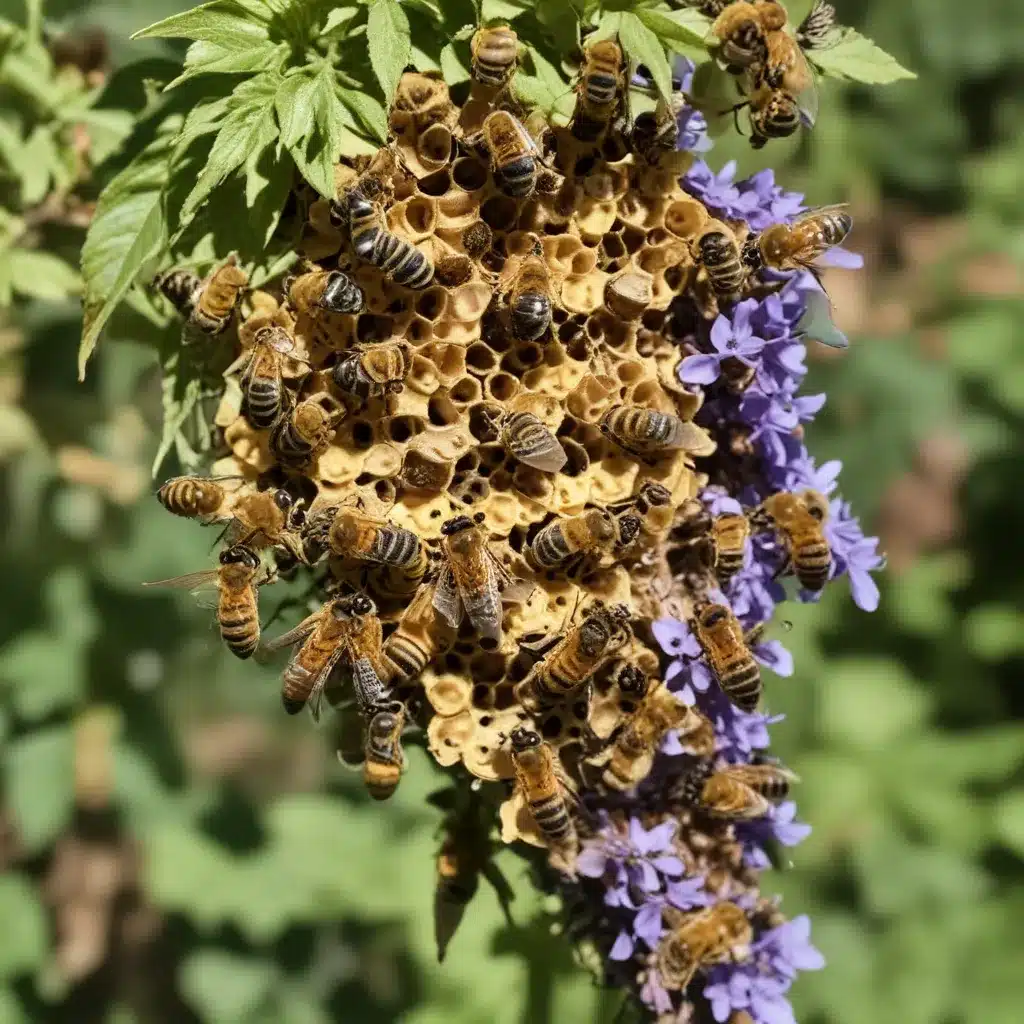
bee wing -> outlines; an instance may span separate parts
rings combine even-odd
[[[378,703],[383,699],[387,691],[385,686],[369,658],[359,657],[352,662],[351,671],[351,676],[357,702],[361,710],[366,714]]]
[[[799,59],[804,63],[807,85],[794,97],[799,111],[806,127],[812,128],[816,121],[819,110],[819,96],[814,73],[812,66],[807,60],[802,51],[798,48]]]
[[[781,778],[790,783],[799,782],[799,777],[792,771],[778,763],[766,763],[764,764],[748,764],[731,766],[728,770],[730,776],[756,789],[777,779]]]
[[[342,648],[339,644],[324,664],[313,684],[307,703],[314,722],[319,723],[322,713],[325,692],[330,681],[334,669],[337,664],[342,652]]]
[[[304,640],[311,634],[322,614],[318,611],[305,619],[292,629],[262,645],[264,652],[272,652],[286,647],[295,645]]]
[[[744,820],[764,817],[771,809],[771,803],[744,782],[734,777],[730,771],[716,773],[705,783],[701,795],[701,804],[713,813],[727,817]]]
[[[566,464],[568,456],[554,434],[541,425],[534,424],[530,431],[529,444],[522,439],[510,439],[509,448],[516,459],[525,465],[543,472],[558,473]]]
[[[501,603],[506,604],[519,604],[525,602],[533,592],[536,585],[532,582],[514,577],[504,565],[488,550],[487,555],[488,562],[496,584],[501,595]]]
[[[339,709],[335,737],[337,759],[345,769],[352,771],[361,771],[365,758],[364,722],[354,703],[350,701],[347,706],[342,702]]]
[[[463,607],[462,600],[455,583],[454,575],[450,566],[446,565],[440,574],[435,584],[433,599],[432,603],[434,608],[448,624],[452,629],[457,629],[463,619]]]
[[[209,569],[186,574],[181,576],[158,581],[142,582],[143,587],[162,587],[189,590],[195,598],[198,605],[203,608],[212,609],[217,608],[219,601],[218,569]]]

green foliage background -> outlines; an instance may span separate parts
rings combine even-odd
[[[152,328],[130,304],[112,318],[84,385],[75,380],[81,318],[77,264],[84,231],[67,210],[38,214],[48,195],[95,197],[89,166],[110,177],[111,157],[147,98],[138,75],[116,71],[104,91],[52,70],[36,51],[11,55],[0,32],[0,579],[0,1021],[244,1024],[612,1021],[619,1005],[574,964],[515,856],[498,855],[516,893],[511,927],[483,885],[441,967],[434,960],[431,907],[438,812],[424,801],[439,779],[421,749],[391,805],[370,807],[357,780],[337,768],[327,736],[281,715],[274,670],[237,662],[220,649],[208,613],[170,595],[143,593],[137,584],[204,566],[212,537],[158,508],[148,477],[161,434],[162,398]],[[844,459],[843,491],[869,522],[892,526],[892,490],[935,438],[959,437],[970,457],[954,497],[960,527],[942,545],[917,547],[886,576],[880,612],[863,616],[838,587],[819,605],[792,609],[796,676],[772,692],[777,752],[801,774],[800,813],[816,830],[764,884],[783,893],[790,914],[808,912],[830,968],[800,980],[793,997],[803,1024],[1009,1024],[1020,1020],[1019,964],[1024,941],[1024,664],[1024,504],[1024,349],[1020,345],[1024,202],[1020,190],[1024,45],[1013,0],[843,1],[839,14],[918,72],[918,80],[879,92],[829,83],[815,134],[752,154],[741,141],[722,139],[711,162],[738,157],[743,173],[768,164],[817,203],[849,197],[863,214],[851,244],[869,257],[862,291],[836,291],[838,307],[861,326],[847,355],[816,366],[811,383],[829,391],[829,411],[808,438],[819,457]],[[184,47],[128,35],[187,6],[172,0],[48,3],[47,28],[74,35],[87,26],[106,31],[115,69],[143,57],[164,64]],[[0,0],[0,15],[20,25],[42,16],[40,3]],[[927,518],[948,495],[919,489],[904,518]],[[72,125],[88,127],[88,154],[76,153]]]

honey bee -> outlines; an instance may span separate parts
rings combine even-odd
[[[224,482],[232,479],[240,484],[241,478],[222,477],[212,478],[196,476],[182,476],[170,479],[160,487],[157,493],[158,500],[170,513],[187,518],[194,518],[209,522],[215,521],[219,512],[224,506],[229,496],[229,491]]]
[[[281,462],[299,466],[307,465],[316,459],[327,448],[335,433],[335,425],[342,414],[335,401],[325,394],[303,400],[296,405],[289,414],[279,419],[271,435],[270,446]]]
[[[685,991],[698,970],[704,967],[742,959],[749,955],[749,946],[753,939],[753,930],[745,912],[735,902],[721,901],[710,907],[685,914],[676,928],[660,941],[656,954],[656,963],[662,985],[669,991]]]
[[[219,568],[188,574],[171,579],[142,584],[146,586],[172,587],[193,590],[201,588],[206,584],[215,583],[217,588],[216,616],[222,638],[230,651],[239,659],[247,659],[258,649],[260,638],[260,626],[258,610],[257,587],[274,579],[270,572],[261,580],[256,580],[260,572],[260,558],[254,551],[243,545],[237,544],[222,551],[219,556]]]
[[[675,416],[641,406],[625,405],[615,405],[600,420],[600,430],[624,450],[645,461],[651,457],[682,448],[686,446],[691,427]]]
[[[697,608],[691,626],[702,648],[710,668],[725,695],[741,710],[751,712],[756,709],[761,693],[761,677],[759,668],[748,646],[749,634],[745,635],[741,625],[731,610],[725,605],[708,603]]]
[[[281,544],[302,563],[307,564],[301,541],[301,530],[305,520],[305,513],[301,502],[296,502],[287,490],[277,489],[244,494],[236,499],[231,509],[232,535],[238,538],[237,543],[244,545],[263,543],[273,545]]]
[[[339,270],[328,271],[317,269],[295,277],[288,283],[286,288],[290,303],[301,312],[323,310],[338,314],[357,314],[365,308],[365,293],[348,275]]]
[[[265,650],[270,651],[294,645],[295,649],[282,677],[282,702],[287,713],[295,714],[308,704],[315,720],[319,720],[324,690],[336,665],[345,664],[352,681],[357,704],[365,716],[387,699],[385,682],[387,671],[382,659],[382,627],[373,602],[362,593],[334,599],[294,628],[267,644]]]
[[[432,604],[433,590],[428,584],[419,588],[400,619],[397,630],[388,637],[383,646],[383,653],[393,680],[397,683],[410,682],[418,677],[444,646],[448,645],[453,637],[450,628],[436,621],[437,616]]]
[[[725,513],[715,517],[712,523],[711,534],[714,547],[714,567],[719,584],[724,587],[743,566],[746,542],[750,532],[750,523],[745,515]]]
[[[683,801],[714,816],[739,820],[749,820],[762,817],[769,813],[772,806],[786,799],[796,778],[794,774],[776,764],[751,764],[731,765],[715,770],[709,760],[690,773],[683,783]]]
[[[815,0],[814,5],[797,28],[796,39],[801,48],[805,50],[823,49],[829,42],[837,21],[835,7],[824,0]]]
[[[584,142],[595,142],[609,126],[624,104],[627,84],[626,65],[621,48],[616,42],[605,38],[585,48],[583,66],[576,89],[577,97],[571,128],[573,135]]]
[[[788,16],[781,4],[770,2],[746,2],[742,0],[728,6],[718,14],[711,28],[712,35],[718,40],[718,53],[730,71],[737,72],[759,65],[763,65],[767,57],[766,32],[783,29]]]
[[[412,349],[406,341],[392,343],[386,343],[347,353],[343,355],[332,371],[332,378],[336,386],[345,393],[364,401],[368,398],[400,393],[404,388],[404,381],[412,364]]]
[[[640,519],[641,530],[652,540],[661,539],[672,526],[675,514],[671,493],[665,486],[657,482],[649,481],[643,485],[633,501],[633,506]]]
[[[425,574],[428,564],[426,547],[415,533],[402,527],[375,519],[353,508],[346,507],[338,510],[329,528],[328,541],[332,551],[337,555],[376,565],[389,566],[402,570],[403,579],[408,583],[408,591],[415,589]]]
[[[529,559],[537,569],[575,568],[589,555],[595,555],[612,550],[623,541],[618,521],[607,509],[593,508],[575,516],[558,518],[542,529],[534,538],[529,548]]]
[[[238,382],[243,396],[242,413],[253,429],[268,429],[274,425],[282,411],[285,394],[282,369],[282,356],[291,354],[294,347],[294,340],[288,331],[279,326],[265,326],[256,331],[252,348]]]
[[[568,457],[555,436],[537,416],[528,412],[513,412],[502,417],[499,430],[499,438],[508,453],[523,464],[544,472],[557,473],[565,466]]]
[[[749,119],[751,131],[750,141],[752,148],[760,149],[771,139],[785,138],[795,134],[804,119],[797,99],[784,90],[761,86],[754,91],[745,105],[749,106]]]
[[[781,89],[793,97],[802,96],[814,87],[811,69],[796,39],[784,30],[769,32],[766,37],[766,57],[763,68],[759,69],[758,84],[767,86],[773,89]]]
[[[348,193],[347,202],[350,237],[353,251],[357,257],[377,267],[397,284],[414,289],[422,289],[429,285],[434,276],[434,266],[427,256],[408,242],[382,227],[378,213],[372,202],[358,189],[353,189]]]
[[[524,199],[531,195],[535,188],[538,175],[539,152],[535,142],[517,118],[507,111],[500,110],[490,113],[482,124],[480,139],[490,158],[495,182],[499,189],[511,198]]]
[[[751,270],[756,271],[764,267],[785,271],[804,269],[815,271],[813,263],[830,248],[842,244],[852,227],[852,219],[844,205],[833,205],[810,210],[800,216],[791,224],[777,224],[748,239],[743,250],[744,261]]]
[[[213,269],[207,277],[201,280],[188,270],[178,270],[165,275],[158,280],[158,288],[191,324],[206,334],[215,335],[224,331],[228,326],[242,291],[248,283],[248,274],[238,266],[237,256],[232,254],[225,262]]]
[[[558,766],[552,749],[537,732],[518,726],[510,735],[512,751],[511,755],[517,784],[538,828],[553,851],[567,862],[571,862],[575,857],[578,847],[577,833],[567,803],[567,797],[575,795],[571,785]]]
[[[518,38],[516,33],[509,25],[500,25],[487,28],[479,28],[473,35],[470,42],[472,77],[480,84],[494,88],[502,88],[507,86],[516,69],[518,58]]]
[[[396,790],[407,764],[400,739],[405,723],[405,705],[398,701],[389,701],[374,708],[367,724],[364,751],[363,780],[369,795],[376,800],[385,800],[390,798]]]
[[[552,301],[550,276],[546,261],[539,255],[535,254],[524,259],[511,285],[509,302],[511,334],[519,341],[534,341],[543,336],[550,328],[552,316]]]
[[[476,523],[467,516],[457,516],[444,523],[441,528],[444,564],[435,583],[433,607],[453,629],[457,629],[465,613],[476,632],[489,642],[486,646],[494,649],[500,646],[502,638],[502,603],[514,603],[524,600],[534,587],[528,582],[514,580],[489,549],[486,535],[478,524],[483,521],[483,514],[477,514]]]
[[[664,153],[671,152],[676,149],[679,133],[676,104],[668,102],[664,97],[659,97],[655,109],[638,114],[634,120],[630,135],[633,150],[637,153],[650,165],[656,165]]]
[[[747,273],[747,269],[742,261],[740,247],[732,233],[712,227],[703,233],[696,242],[700,262],[703,266],[716,297],[722,302],[731,302],[736,300]]]
[[[623,604],[611,608],[599,605],[590,609],[579,623],[570,627],[569,631],[535,667],[521,685],[521,699],[525,708],[532,713],[545,707],[565,700],[597,672],[632,636],[629,626],[629,610]]]
[[[755,523],[763,528],[773,528],[781,535],[788,557],[779,574],[792,569],[803,588],[816,592],[821,591],[828,580],[832,564],[831,550],[822,528],[829,515],[829,504],[826,496],[814,490],[806,490],[799,493],[782,492],[765,498],[755,515]]]
[[[606,765],[602,779],[609,788],[624,790],[634,787],[646,778],[651,770],[656,752],[669,730],[677,729],[681,742],[699,756],[708,756],[713,752],[715,739],[712,723],[696,709],[687,706],[661,683],[648,693],[646,678],[641,673],[624,679],[620,673],[619,685],[624,694],[639,701],[637,707],[613,736],[609,752],[605,755]]]

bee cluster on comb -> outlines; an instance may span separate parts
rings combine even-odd
[[[421,731],[436,762],[503,795],[496,821],[473,797],[464,816],[452,811],[439,862],[438,913],[441,950],[486,867],[489,830],[539,849],[568,907],[590,902],[573,929],[607,959],[607,973],[659,1013],[676,1013],[728,967],[761,962],[792,927],[758,891],[755,846],[791,825],[790,772],[757,753],[767,744],[760,661],[784,670],[784,651],[759,636],[789,573],[810,596],[846,569],[862,580],[877,562],[844,504],[828,499],[835,475],[815,468],[802,446],[801,424],[814,411],[798,396],[805,309],[818,291],[811,264],[851,230],[844,207],[771,215],[778,188],[707,181],[705,166],[677,144],[695,124],[680,100],[629,120],[627,62],[614,39],[587,47],[571,124],[557,127],[513,97],[517,36],[505,25],[478,30],[472,41],[474,82],[460,105],[438,74],[405,73],[389,116],[392,141],[374,156],[337,163],[334,200],[295,195],[305,222],[291,275],[252,291],[231,257],[202,281],[172,273],[162,287],[197,329],[237,341],[216,423],[224,446],[208,477],[176,477],[158,492],[169,512],[229,527],[219,568],[166,583],[218,580],[220,632],[236,656],[292,647],[281,688],[286,711],[351,704],[370,796],[386,800],[401,782],[403,732]],[[261,637],[257,596],[280,572],[309,571],[322,604],[294,628],[271,640]]]

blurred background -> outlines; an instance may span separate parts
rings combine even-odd
[[[138,75],[118,73],[125,62],[174,56],[168,47],[127,41],[132,31],[189,5],[172,0],[60,0],[45,7],[59,75],[43,60],[10,50],[0,22],[0,1011],[0,1023],[233,1024],[611,1022],[620,1005],[577,968],[514,855],[498,856],[516,894],[509,928],[491,889],[483,885],[440,967],[432,941],[433,859],[441,814],[424,801],[441,779],[421,749],[410,748],[411,770],[384,814],[337,764],[326,735],[281,714],[275,671],[231,659],[217,642],[211,614],[170,593],[141,592],[138,583],[205,567],[213,537],[165,514],[153,498],[150,467],[160,434],[161,395],[154,351],[134,342],[130,314],[113,323],[83,386],[74,377],[81,314],[73,292],[93,167],[102,165],[129,128],[123,109],[145,102]],[[788,609],[796,677],[770,681],[776,752],[800,774],[799,811],[815,832],[763,886],[784,894],[788,914],[808,913],[829,969],[802,977],[792,993],[801,1024],[1008,1024],[1021,1021],[1024,932],[1024,360],[1024,191],[1024,41],[1015,0],[839,0],[839,14],[919,73],[918,81],[872,91],[828,85],[814,136],[751,153],[742,141],[723,140],[710,155],[713,166],[738,157],[742,174],[771,162],[783,184],[820,203],[849,200],[857,223],[849,244],[867,260],[862,273],[835,272],[828,282],[839,320],[854,341],[848,354],[816,359],[808,390],[829,392],[829,404],[807,439],[820,460],[843,460],[842,490],[889,553],[880,611],[860,614],[841,583],[818,605]],[[40,16],[38,3],[0,0],[0,16],[19,24]]]

